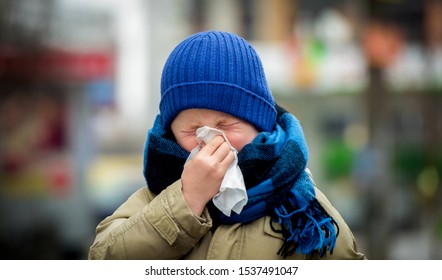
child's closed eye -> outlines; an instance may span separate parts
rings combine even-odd
[[[217,126],[217,129],[225,130],[226,129],[231,129],[237,127],[235,126],[241,123],[238,121],[234,121],[236,122],[230,122],[222,123]]]

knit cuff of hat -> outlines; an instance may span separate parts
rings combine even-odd
[[[274,125],[276,121],[276,111],[274,105],[260,96],[237,85],[221,82],[203,81],[193,82],[177,84],[169,88],[163,95],[160,104],[160,108],[163,124],[167,128],[176,116],[182,111],[188,109],[209,109],[223,112],[240,118],[252,124],[260,131],[272,131]]]

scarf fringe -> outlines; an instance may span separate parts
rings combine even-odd
[[[282,233],[285,241],[277,253],[285,258],[286,257],[295,254],[303,254],[311,256],[318,255],[323,258],[328,250],[331,255],[336,244],[336,239],[339,232],[339,227],[332,217],[327,214],[327,213],[315,198],[310,203],[302,196],[293,189],[289,193],[286,203],[279,205],[274,208],[274,216],[271,223],[272,230]],[[281,230],[275,229],[273,225],[273,221],[281,225]]]

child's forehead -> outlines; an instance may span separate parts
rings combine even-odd
[[[178,116],[186,117],[190,119],[200,119],[204,120],[208,118],[215,119],[236,119],[236,117],[227,113],[219,111],[208,109],[189,109],[182,111]]]

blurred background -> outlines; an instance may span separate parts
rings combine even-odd
[[[346,220],[354,232],[360,249],[370,259],[442,259],[442,0],[366,0],[362,1],[290,0],[186,0],[0,0],[0,259],[85,259],[95,236],[95,228],[99,221],[111,213],[135,190],[145,185],[142,170],[142,157],[146,135],[158,110],[161,70],[167,57],[176,44],[192,33],[209,29],[230,31],[244,37],[255,47],[262,59],[268,80],[276,100],[301,120],[310,150],[310,167],[317,183]]]

